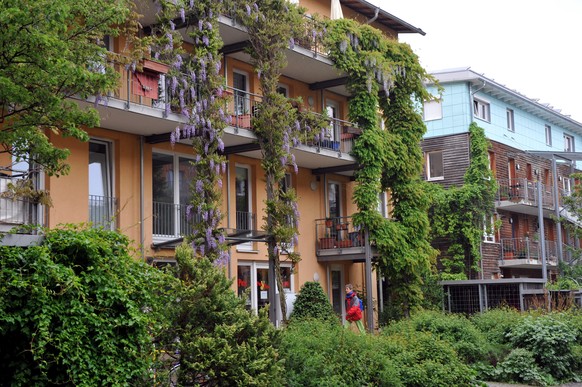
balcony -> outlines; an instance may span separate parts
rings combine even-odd
[[[45,226],[46,224],[43,214],[44,206],[34,202],[27,198],[9,198],[0,196],[0,233],[9,231],[18,226],[29,225],[34,225]],[[19,179],[6,176],[0,176],[0,194],[8,190],[8,184],[12,183],[15,184]]]
[[[498,179],[499,188],[497,194],[497,208],[514,212],[530,215],[538,215],[538,200],[537,183],[526,179]],[[548,217],[554,214],[554,197],[551,187],[546,185],[542,184],[542,208],[544,213],[544,217]]]
[[[510,238],[506,239],[501,239],[501,258],[499,261],[499,266],[509,268],[542,268],[542,263],[541,244],[538,240],[534,240],[530,238]],[[557,245],[555,241],[545,240],[545,251],[546,261],[548,266],[556,266],[558,262],[558,258]]]
[[[116,216],[118,212],[118,203],[117,198],[105,196],[89,195],[89,221],[93,226],[97,228],[101,227],[105,229],[114,230],[117,228],[117,220]]]
[[[158,202],[153,202],[153,237],[154,241],[162,241],[175,240],[190,232],[193,224],[200,220],[198,213],[193,215],[189,218],[187,212],[188,205]]]
[[[347,261],[362,262],[365,260],[365,238],[364,231],[357,226],[353,224],[352,217],[338,217],[336,218],[316,219],[315,229],[316,243],[316,253],[319,262]]]

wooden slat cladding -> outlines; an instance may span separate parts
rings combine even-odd
[[[464,175],[469,165],[469,133],[443,136],[424,139],[420,144],[425,154],[425,169],[426,169],[426,154],[430,152],[443,151],[443,161],[444,179],[440,180],[434,180],[435,183],[438,183],[446,187],[457,185],[462,185],[464,181]],[[426,179],[426,170],[423,169],[423,178]]]

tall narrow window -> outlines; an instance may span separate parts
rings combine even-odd
[[[443,155],[443,151],[436,151],[434,152],[429,152],[427,155],[427,180],[440,180],[444,179]]]
[[[240,234],[241,231],[254,230],[254,216],[252,210],[252,193],[250,184],[251,182],[251,171],[249,166],[237,165],[235,171],[235,216],[236,228]],[[253,246],[252,242],[248,242],[237,245],[237,250],[242,251],[247,251],[252,250]]]
[[[570,135],[564,134],[564,151],[567,152],[573,152],[575,151],[574,142],[574,137]]]
[[[114,213],[116,209],[115,202],[112,191],[110,148],[111,144],[103,141],[92,140],[89,144],[89,164],[88,168],[89,186],[89,220],[95,226],[102,226],[108,228],[114,228],[113,219]]]
[[[545,133],[546,145],[551,146],[552,144],[552,135],[551,126],[549,125],[545,125]]]
[[[509,109],[506,109],[507,129],[510,131],[514,132],[515,131],[514,118],[514,112],[513,110],[508,108]]]
[[[248,93],[248,79],[247,75],[240,72],[234,72],[233,75],[234,99],[235,114],[237,115],[248,114],[249,112],[250,103]]]
[[[190,190],[190,182],[195,181],[196,177],[195,169],[189,159],[170,154],[158,153],[152,153],[152,160],[153,230],[154,236],[161,238],[175,238],[188,233],[192,223],[196,219],[191,219],[187,217],[187,207],[191,199]]]
[[[337,218],[341,217],[340,189],[341,185],[339,183],[331,182],[328,185],[328,193],[327,191],[328,198],[328,202],[329,218]]]
[[[340,117],[339,116],[339,105],[335,102],[327,99],[326,104],[326,111],[328,116],[331,120],[330,126],[328,128],[327,133],[327,137],[333,142],[338,141],[340,135],[339,132],[340,127],[339,126],[339,122],[337,121]]]

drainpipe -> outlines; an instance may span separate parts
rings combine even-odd
[[[545,242],[545,236],[544,223],[542,201],[542,184],[538,179],[537,184],[537,200],[538,214],[539,234],[539,238],[541,251],[542,265],[542,278],[545,286],[547,282],[547,270]]]
[[[142,134],[140,137],[140,248],[141,256],[142,260],[145,260],[144,237],[144,137]]]
[[[374,22],[378,17],[379,13],[379,8],[376,8],[375,10],[375,14],[372,18],[367,21],[366,20],[366,24],[370,24]]]
[[[227,155],[226,158],[227,166],[226,173],[227,185],[226,183],[227,191],[226,196],[227,214],[226,218],[227,222],[226,229],[230,228],[231,211],[230,210],[231,207],[230,202],[230,192],[231,188],[230,175],[230,163],[229,161],[230,155]],[[229,259],[228,270],[228,279],[232,278],[232,266],[231,268],[232,261],[233,260]]]

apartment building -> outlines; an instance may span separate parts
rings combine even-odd
[[[189,220],[187,213],[193,172],[189,163],[195,156],[187,140],[172,144],[170,133],[185,119],[176,111],[165,109],[168,93],[167,65],[151,60],[143,60],[143,70],[136,71],[115,65],[121,76],[120,88],[103,103],[92,100],[76,100],[81,105],[95,104],[101,118],[100,128],[86,128],[91,140],[84,142],[47,133],[54,145],[71,150],[69,175],[58,177],[39,176],[38,186],[50,192],[53,206],[33,205],[24,201],[0,200],[0,232],[5,232],[19,224],[40,223],[51,228],[63,223],[90,222],[94,225],[119,230],[130,237],[143,259],[156,265],[173,264],[174,247],[180,243],[196,216]],[[374,293],[370,300],[377,301],[376,278],[369,263],[365,266],[366,242],[361,231],[354,226],[350,216],[357,210],[352,202],[354,159],[349,152],[360,130],[346,119],[349,94],[345,86],[345,74],[340,74],[326,54],[317,38],[310,35],[286,51],[288,62],[279,83],[279,92],[290,98],[302,97],[305,109],[327,114],[331,124],[325,138],[295,147],[293,151],[298,168],[297,174],[291,169],[285,179],[285,184],[294,187],[299,197],[299,241],[293,247],[303,258],[296,266],[282,259],[283,288],[290,300],[306,281],[320,281],[338,315],[345,315],[343,288],[349,281],[361,289],[369,285]],[[220,33],[224,42],[222,68],[229,97],[224,109],[231,119],[223,138],[227,167],[223,174],[222,202],[223,223],[230,249],[230,260],[224,270],[234,281],[233,289],[241,295],[250,288],[247,306],[254,311],[278,300],[269,299],[268,264],[263,225],[266,198],[264,172],[260,165],[261,157],[251,119],[261,100],[258,78],[244,49],[248,34],[231,14],[220,15]],[[396,40],[400,33],[425,33],[419,29],[363,0],[304,0],[300,5],[324,17],[338,17],[338,5],[344,17],[370,24]],[[155,19],[153,11],[144,7],[142,24],[146,33]],[[125,43],[122,37],[106,41],[109,50],[119,52]],[[2,176],[0,190],[19,177]],[[22,243],[11,237],[3,239],[3,243]],[[379,209],[386,215],[388,209],[385,199]],[[306,27],[315,21],[305,18]]]
[[[528,97],[468,68],[459,68],[432,73],[444,89],[441,100],[426,103],[424,107],[424,119],[427,129],[422,145],[425,156],[425,179],[446,187],[463,184],[463,177],[469,164],[469,125],[474,122],[483,129],[491,144],[489,155],[490,167],[499,185],[495,205],[495,219],[501,226],[492,233],[484,233],[481,248],[482,258],[480,271],[472,273],[469,281],[447,281],[443,283],[449,296],[447,303],[449,310],[469,312],[505,303],[524,309],[535,295],[542,293],[543,284],[556,278],[558,262],[570,260],[568,247],[580,245],[556,219],[577,222],[563,207],[563,198],[569,194],[574,183],[570,176],[577,168],[576,162],[582,154],[576,151],[582,140],[582,124],[549,105]],[[436,92],[434,85],[428,85],[432,92]]]

